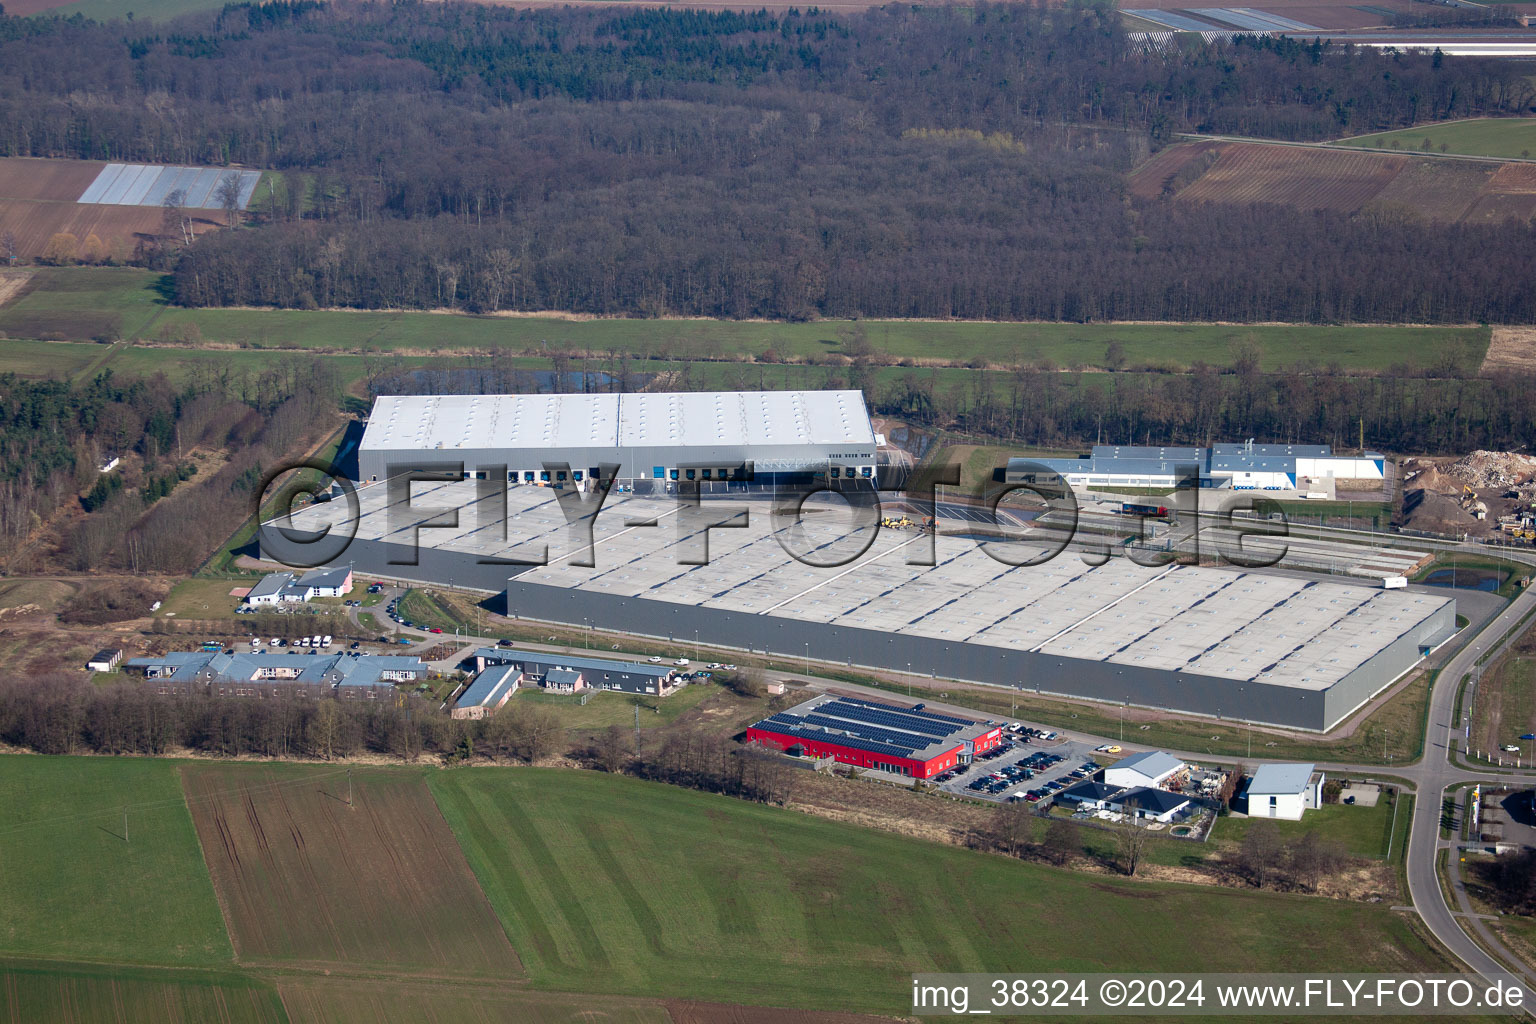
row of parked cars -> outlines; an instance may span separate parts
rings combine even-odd
[[[1047,770],[1064,760],[1061,755],[1041,752],[1037,752],[1017,763],[1010,765],[970,783],[968,788],[979,792],[1000,793],[1022,782],[1032,779],[1039,772]]]
[[[1092,777],[1101,767],[1093,761],[1086,761],[1067,775],[1053,780],[1040,787],[1028,790],[1022,794],[1016,794],[1008,799],[1016,801],[1021,799],[1031,803],[1035,803],[1075,784]],[[1059,761],[1063,759],[1055,755],[1050,755]]]
[[[391,600],[386,609],[386,613],[390,618],[405,628],[420,629],[433,634],[443,634],[443,629],[435,627],[416,626],[413,622],[403,619],[397,609],[397,600]]]

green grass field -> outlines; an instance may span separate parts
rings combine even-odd
[[[1512,653],[1499,660],[1491,671],[1484,670],[1473,703],[1470,749],[1512,760],[1516,755],[1498,750],[1504,745],[1519,745],[1528,764],[1536,744],[1518,738],[1536,729],[1536,658],[1526,646],[1520,653]]]
[[[673,363],[689,360],[757,360],[770,350],[782,358],[804,360],[865,349],[890,359],[929,359],[1002,365],[1048,362],[1063,367],[1102,365],[1111,342],[1120,344],[1126,368],[1180,369],[1201,361],[1222,367],[1231,363],[1233,345],[1250,339],[1259,346],[1263,368],[1279,371],[1306,359],[1320,365],[1336,362],[1347,371],[1380,371],[1403,361],[1429,365],[1452,343],[1466,347],[1468,358],[1480,361],[1489,343],[1489,329],[1288,325],[1081,324],[883,321],[788,323],[699,320],[591,319],[449,315],[431,313],[217,309],[184,309],[165,305],[169,284],[158,274],[124,268],[44,268],[26,294],[0,311],[0,329],[13,338],[61,337],[82,342],[115,328],[124,338],[222,347],[203,354],[239,369],[263,363],[263,350],[279,349],[354,355],[397,355],[408,361],[433,353],[501,350],[537,352],[546,347],[632,354],[646,360]],[[194,361],[194,351],[180,351],[168,356],[129,346],[111,357],[112,365],[133,368],[169,358],[182,365]],[[768,365],[752,372],[769,375],[775,385],[784,368]],[[366,372],[361,362],[343,372],[353,378]]]
[[[640,708],[639,722],[642,728],[651,728],[669,724],[685,713],[712,699],[727,696],[727,690],[706,682],[688,686],[665,698],[641,697],[613,692],[600,692],[592,695],[585,706],[581,705],[579,696],[544,693],[535,689],[522,689],[511,700],[551,711],[567,730],[597,730],[613,725],[631,728],[635,720],[634,708],[638,704]],[[761,712],[764,707],[762,701],[750,702],[743,698],[731,698],[752,706]]]
[[[218,11],[223,5],[215,0],[78,0],[80,1],[53,10],[46,13],[66,17],[77,14],[99,21],[127,18],[131,14],[135,20],[151,19],[161,21],[184,14],[202,11]]]
[[[214,1022],[222,1024],[288,1024],[289,1018],[273,985],[241,975],[224,973],[0,961],[0,1020],[20,1022]]]
[[[1536,118],[1485,118],[1419,127],[1341,140],[1338,145],[1422,151],[1426,139],[1429,143],[1428,151],[1437,152],[1445,151],[1452,154],[1514,158],[1524,158],[1536,154]]]
[[[475,769],[432,774],[428,780],[537,987],[899,1013],[908,1006],[911,971],[1193,970],[1213,962],[1241,962],[1271,970],[1425,970],[1441,964],[1403,918],[1383,908],[1276,894],[1137,882],[1058,870],[876,832],[776,809],[619,777],[536,769]]]
[[[174,765],[164,760],[6,756],[0,767],[0,902],[0,952],[17,955],[112,960],[134,963],[193,964],[229,962],[233,955]],[[124,807],[128,813],[128,837],[124,840]]]
[[[234,610],[241,603],[241,599],[230,596],[230,590],[238,584],[226,579],[189,578],[176,584],[165,599],[158,614],[169,615],[184,619],[225,619],[233,617]]]
[[[1317,832],[1328,838],[1340,841],[1351,855],[1376,859],[1386,859],[1393,826],[1393,805],[1384,792],[1375,807],[1330,805],[1306,811],[1301,821],[1275,820],[1274,824],[1284,840],[1290,841],[1307,832]],[[1217,822],[1211,841],[1234,847],[1240,845],[1253,823],[1265,819],[1226,817]],[[1398,858],[1403,851],[1394,844],[1393,857]],[[1404,817],[1400,808],[1398,818]]]

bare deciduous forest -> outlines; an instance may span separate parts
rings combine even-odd
[[[466,5],[297,2],[228,7],[163,25],[0,19],[0,153],[268,167],[282,171],[252,202],[261,230],[221,232],[142,257],[176,270],[177,296],[184,304],[570,310],[598,313],[781,318],[872,316],[1074,320],[1102,319],[1470,322],[1536,320],[1536,241],[1527,222],[1430,228],[1409,214],[1304,213],[1281,207],[1130,202],[1123,174],[1178,131],[1199,130],[1307,140],[1450,117],[1524,112],[1533,88],[1514,64],[1254,37],[1151,53],[1132,44],[1107,4],[881,9],[854,15],[581,9],[522,11]]]

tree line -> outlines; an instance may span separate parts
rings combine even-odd
[[[321,359],[293,359],[247,376],[222,368],[200,368],[176,385],[162,374],[130,379],[107,371],[80,383],[0,376],[0,559],[14,572],[52,560],[73,570],[190,571],[237,528],[248,513],[263,467],[275,464],[334,413],[338,383],[333,366]],[[199,471],[204,456],[219,455],[211,474]],[[98,471],[107,457],[120,457],[120,465],[105,473]],[[73,505],[85,513],[84,517],[60,517]],[[47,528],[56,521],[62,531],[55,537]]]
[[[1132,45],[1108,3],[881,9],[862,13],[540,10],[460,5],[281,2],[230,7],[160,25],[0,18],[0,153],[275,167],[252,203],[263,230],[215,233],[141,254],[176,267],[177,296],[184,304],[499,309],[785,318],[864,316],[999,318],[1452,321],[1531,320],[1532,227],[1523,223],[1428,228],[1411,217],[1127,202],[1123,173],[1177,131],[1200,130],[1311,139],[1451,117],[1523,112],[1533,87],[1510,63],[1251,36],[1154,52]]]

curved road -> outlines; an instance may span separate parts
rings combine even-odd
[[[1416,794],[1405,865],[1411,904],[1435,938],[1471,970],[1489,979],[1513,977],[1525,986],[1525,1010],[1536,1016],[1536,971],[1512,954],[1473,911],[1460,881],[1456,863],[1457,841],[1439,838],[1444,792],[1453,785],[1476,782],[1497,783],[1536,781],[1536,770],[1476,770],[1459,767],[1451,760],[1457,723],[1453,718],[1460,682],[1485,653],[1500,651],[1517,638],[1509,632],[1536,607],[1536,586],[1525,590],[1447,661],[1438,673],[1431,695],[1424,755],[1417,764],[1391,766],[1319,762],[1319,767],[1332,772],[1368,776],[1386,772],[1412,782]],[[1453,888],[1458,907],[1448,906],[1436,861],[1442,848],[1449,851],[1453,866],[1447,884]],[[834,680],[811,680],[816,688],[832,687],[855,691],[869,688]],[[973,715],[975,710],[927,699],[933,709]],[[368,610],[384,615],[388,602],[406,588],[389,587],[384,602]],[[1465,916],[1483,944],[1476,942],[1462,929],[1457,916]],[[435,641],[448,638],[419,629],[399,631]],[[495,644],[496,638],[459,636],[461,642]],[[1210,759],[1203,753],[1172,751],[1181,757],[1197,761]],[[1106,738],[1072,732],[1072,738],[1100,743]],[[1508,963],[1501,963],[1484,950],[1486,946]],[[871,695],[889,697],[887,691],[868,689]],[[360,608],[349,608],[355,625]],[[1273,759],[1253,758],[1251,764]]]

